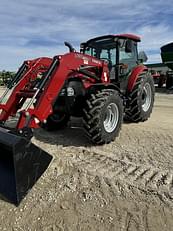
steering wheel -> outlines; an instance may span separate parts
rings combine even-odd
[[[112,67],[112,60],[108,58],[101,58],[101,60],[106,60],[108,63],[108,68],[111,69]]]
[[[105,60],[109,62],[110,63],[112,63],[111,59],[107,58],[100,58],[101,60]]]

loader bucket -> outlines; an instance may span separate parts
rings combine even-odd
[[[47,168],[52,158],[48,153],[42,150],[25,138],[7,132],[0,128],[0,194],[9,201],[13,203],[17,206],[35,183]]]

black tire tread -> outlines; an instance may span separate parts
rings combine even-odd
[[[102,89],[104,90],[97,91],[96,94],[91,94],[87,100],[86,99],[86,104],[83,111],[83,125],[86,133],[89,138],[93,143],[98,144],[102,144],[109,143],[112,141],[118,136],[120,128],[121,128],[122,120],[122,118],[117,132],[115,136],[105,140],[102,136],[102,132],[99,126],[99,122],[101,110],[104,105],[110,96],[115,95],[115,97],[119,97],[118,92],[114,90],[110,89]]]
[[[139,75],[134,87],[130,95],[131,100],[130,101],[128,110],[126,110],[126,112],[125,119],[129,121],[138,122],[143,122],[147,120],[150,116],[151,114],[154,101],[154,99],[153,97],[153,101],[150,109],[144,116],[141,112],[141,106],[140,99],[139,94],[140,96],[143,81],[147,78],[151,78],[151,85],[152,91],[154,88],[154,83],[152,78],[149,74],[148,72],[144,72]],[[154,95],[152,96],[154,97]],[[153,92],[152,93],[153,95]]]

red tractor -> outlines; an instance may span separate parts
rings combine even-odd
[[[56,56],[52,59],[48,58],[42,58],[31,61],[26,61],[15,77],[5,93],[2,97],[0,107],[2,111],[0,115],[1,126],[0,135],[0,149],[8,154],[6,167],[2,175],[0,167],[0,174],[6,178],[8,175],[9,166],[13,161],[15,172],[15,181],[19,187],[11,189],[12,193],[9,195],[7,187],[0,185],[0,191],[4,194],[11,200],[18,204],[23,197],[47,167],[51,159],[43,150],[41,155],[41,151],[30,143],[33,128],[42,127],[49,130],[56,129],[66,125],[70,116],[83,117],[84,128],[91,141],[96,144],[104,144],[113,141],[119,133],[123,119],[135,122],[144,121],[148,119],[152,111],[154,100],[154,85],[153,80],[147,69],[141,62],[146,61],[146,56],[144,52],[138,54],[137,47],[137,43],[141,40],[138,36],[127,34],[119,35],[107,35],[91,39],[81,45],[80,53],[75,51],[73,47],[67,42],[65,44],[69,49],[69,53]],[[11,129],[7,125],[8,118],[19,115],[15,128]],[[13,86],[13,92],[4,104],[4,99],[8,92]],[[32,170],[36,160],[38,167],[37,171]],[[39,158],[35,160],[38,155],[32,151],[34,146],[34,152],[39,152]],[[20,174],[16,169],[23,165],[20,169]],[[0,164],[5,162],[3,156]],[[14,176],[11,176],[11,181],[13,181]],[[22,181],[20,178],[22,173]]]

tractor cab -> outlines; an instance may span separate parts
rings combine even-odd
[[[108,67],[110,72],[110,78],[112,82],[123,83],[123,86],[126,81],[125,80],[131,71],[138,63],[139,62],[138,57],[137,46],[137,42],[140,42],[140,38],[137,36],[129,34],[123,34],[121,35],[108,35],[94,38],[89,40],[85,43],[81,43],[81,53],[90,55],[99,59],[104,60],[108,63]]]

